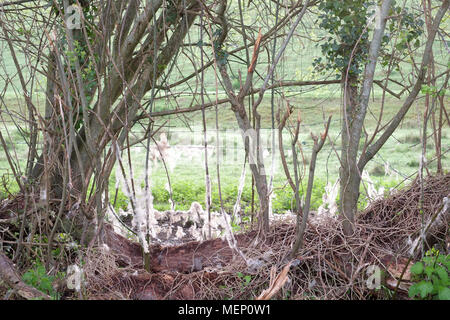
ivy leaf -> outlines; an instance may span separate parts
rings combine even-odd
[[[410,272],[414,274],[418,275],[422,274],[424,270],[424,266],[423,266],[422,262],[418,262],[416,263],[411,267]]]
[[[420,46],[420,41],[421,40],[417,39],[414,44],[415,48],[419,48]]]
[[[213,34],[213,37],[217,37],[215,36],[219,37],[222,33],[222,30],[223,29],[219,28],[215,30]]]

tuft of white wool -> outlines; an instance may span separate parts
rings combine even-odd
[[[158,236],[158,233],[159,235],[162,231],[162,228],[158,225],[154,225],[156,226],[153,226],[152,230],[155,235]]]
[[[202,234],[200,229],[195,225],[192,225],[189,229],[189,234],[191,234],[195,240],[199,241],[203,240]]]
[[[170,184],[167,182],[165,185],[165,190],[170,194],[168,195],[172,195],[172,192]],[[171,210],[175,210],[175,204],[172,200],[170,196],[168,200],[168,201],[170,205],[171,209]]]
[[[189,161],[186,157],[185,159],[186,154],[184,150],[186,149],[178,146],[174,146],[176,147],[172,147],[167,151],[167,155],[165,159],[166,166],[168,167],[169,172],[173,172],[173,171],[177,165],[178,161],[183,157],[183,160]]]
[[[120,178],[122,175],[120,171],[120,169],[118,165],[116,165],[115,174],[116,180],[115,185],[115,189],[119,189],[120,185]]]
[[[266,263],[262,260],[258,259],[248,258],[247,261],[247,271],[250,273],[256,273],[266,265],[268,263]]]
[[[327,184],[324,189],[324,193],[322,197],[322,205],[318,208],[317,215],[317,216],[322,217],[335,217],[337,213],[338,210],[336,200],[339,188],[339,179],[332,185],[329,181]]]
[[[145,211],[140,208],[141,207],[136,207],[132,221],[132,225],[133,229],[137,234],[140,243],[143,248],[144,253],[149,253],[149,249],[147,240],[146,239],[147,229],[146,222],[147,220]]]
[[[195,223],[200,224],[204,221],[206,220],[205,217],[205,213],[203,210],[201,205],[197,202],[193,202],[189,210],[191,217]]]
[[[270,151],[266,148],[264,148],[263,151],[263,158],[265,159],[269,157],[270,155]]]
[[[43,202],[45,202],[47,198],[47,190],[44,186],[42,189],[41,187],[40,194],[40,200]]]
[[[81,268],[76,265],[70,265],[67,270],[67,274],[70,275],[74,275],[69,277],[68,278],[68,284],[67,282],[68,287],[75,290],[76,292],[80,292],[81,288],[81,284],[83,277],[83,273]]]
[[[170,146],[165,133],[161,133],[159,141],[156,141],[156,145],[155,146],[151,146],[149,152],[150,159],[153,160],[154,165],[156,165],[157,161],[160,161],[164,160],[165,161],[168,157]]]
[[[399,175],[397,171],[391,167],[390,163],[386,161],[384,165],[385,175],[390,177],[394,177],[397,180],[399,177]]]
[[[246,263],[248,267],[249,263],[248,259],[241,250],[237,247],[237,243],[232,230],[230,220],[229,222],[228,216],[222,209],[221,211],[223,220],[224,220],[226,238],[228,243],[229,247],[240,255]]]
[[[153,215],[154,217],[157,221],[162,219],[164,215],[163,213],[157,210],[154,210],[153,213],[154,213]]]
[[[156,237],[155,225],[157,225],[157,221],[154,216],[153,211],[153,197],[150,188],[147,190],[142,190],[137,182],[135,185],[136,194],[130,191],[131,180],[129,181],[123,176],[120,170],[116,173],[116,177],[122,184],[124,188],[123,189],[124,194],[128,197],[133,205],[134,209],[132,222],[132,226],[137,235],[137,237],[145,253],[149,253],[149,246],[145,236],[149,233],[152,237]],[[122,162],[119,149],[117,142],[114,145],[118,162]],[[150,166],[147,166],[149,171],[147,174],[151,174]],[[133,174],[131,170],[130,173],[131,179],[133,179]]]
[[[205,217],[204,223],[202,228],[202,232],[203,238],[204,240],[208,239],[209,229],[210,226],[211,228],[211,234],[214,238],[215,237],[219,236],[221,232],[225,229],[225,223],[223,219],[219,214],[211,212],[211,220],[209,223],[207,217]]]
[[[271,213],[273,214],[269,215],[269,219],[272,221],[279,221],[284,222],[291,223],[296,221],[297,215],[296,215],[289,210],[285,212],[280,214],[276,213]]]
[[[362,181],[366,183],[367,185],[367,193],[368,201],[367,206],[372,202],[383,197],[384,195],[384,187],[381,187],[377,190],[374,183],[371,179],[369,173],[365,170],[363,170],[362,177]]]
[[[108,222],[112,224],[113,228],[114,231],[118,234],[125,236],[127,235],[127,230],[119,221],[116,216],[116,215],[120,217],[120,216],[124,214],[124,212],[121,208],[117,214],[112,206],[113,205],[107,205],[106,208],[106,218]]]
[[[173,201],[169,198],[168,201],[170,205],[172,211],[176,210],[175,209],[175,205]]]
[[[178,215],[176,212],[171,212],[171,215],[170,213],[169,218],[170,224],[174,224],[183,220],[183,213],[180,211]]]
[[[164,238],[168,239],[172,235],[173,229],[173,227],[169,225],[169,226],[166,227],[162,229],[161,234]]]
[[[184,232],[182,227],[180,226],[178,226],[177,228],[176,235],[175,233],[176,238],[181,239],[187,234]]]
[[[70,242],[67,244],[67,247],[71,249],[75,249],[78,248],[79,245],[74,241]]]

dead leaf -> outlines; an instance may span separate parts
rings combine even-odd
[[[259,30],[258,36],[255,43],[253,55],[251,63],[248,69],[248,73],[252,73],[254,70],[258,56],[259,52],[260,44],[262,38],[261,27]]]
[[[406,292],[408,292],[409,288],[411,284],[411,283],[408,282],[408,283],[401,281],[399,287],[398,285],[398,290]],[[397,287],[398,281],[399,280],[392,279],[388,279],[387,281],[386,279],[386,284],[390,289],[394,289]]]
[[[387,270],[392,277],[396,279],[399,279],[404,269],[405,269],[406,263],[397,263],[393,262],[393,263],[387,265]],[[410,268],[412,264],[410,263],[408,267],[405,271],[402,277],[402,281],[410,281],[411,277]]]
[[[274,265],[271,269],[269,288],[264,290],[256,300],[269,300],[281,289],[288,279],[287,275],[289,271],[292,261],[287,264],[276,278],[275,277],[276,272],[276,268]]]

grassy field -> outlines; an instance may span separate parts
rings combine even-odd
[[[205,189],[204,150],[202,146],[203,132],[200,126],[201,113],[189,114],[189,119],[165,118],[169,122],[160,130],[168,136],[170,147],[166,163],[173,192],[173,198],[177,209],[187,209],[194,200],[204,205]],[[333,115],[330,137],[335,146],[327,141],[318,158],[312,203],[312,208],[317,209],[320,205],[326,183],[334,184],[338,176],[339,162],[337,157],[340,153],[340,105],[339,92],[336,97],[326,98],[297,98],[291,102],[297,106],[301,113],[303,121],[299,139],[306,162],[301,171],[306,175],[312,146],[311,132],[318,134],[323,130],[323,116]],[[421,149],[421,129],[418,120],[418,113],[422,108],[421,99],[414,105],[400,127],[366,168],[375,184],[376,188],[383,186],[385,190],[410,181],[419,167],[419,157]],[[223,199],[227,210],[232,210],[237,193],[244,157],[242,142],[236,127],[234,116],[228,105],[222,105],[218,111],[220,127],[219,135],[221,159],[219,163]],[[273,208],[274,212],[281,213],[291,209],[293,205],[293,193],[286,181],[276,148],[274,171],[274,189]],[[163,162],[151,162],[151,181],[155,208],[162,210],[170,208],[167,176]],[[13,125],[1,128],[10,138],[8,146],[11,153],[18,161],[23,172],[28,148],[21,134]],[[218,211],[219,203],[216,163],[216,141],[214,128],[208,128],[209,168],[212,181],[213,199],[213,209]],[[260,110],[263,116],[263,135],[266,148],[265,157],[266,171],[269,175],[271,171],[271,140],[269,99],[265,99]],[[135,145],[132,150],[132,164],[135,180],[139,183],[144,184],[143,178],[146,149],[144,145]],[[0,173],[11,192],[17,190],[6,160],[2,155],[0,159]],[[248,212],[251,202],[251,176],[247,167],[244,192],[242,196],[242,208]],[[401,102],[394,98],[389,98],[386,103],[384,113],[387,120],[397,110]],[[129,199],[122,193],[123,185],[120,186],[116,207],[126,208]],[[443,133],[442,144],[444,151],[450,146],[450,133],[447,128]],[[375,122],[373,117],[367,116],[366,127],[369,133],[374,128]],[[434,155],[433,138],[428,140],[428,158],[432,159]],[[207,117],[209,125],[215,123],[215,110],[208,110]],[[116,181],[114,170],[110,181],[111,197],[113,198]],[[285,149],[290,151],[290,135],[286,130],[284,137]],[[380,99],[376,99],[371,105],[372,113],[377,114]],[[385,175],[385,165],[398,174],[389,176]],[[448,153],[443,159],[444,169],[449,171]],[[366,204],[365,190],[362,186],[361,208]],[[136,127],[132,134],[138,137],[143,133]],[[288,164],[292,166],[292,157],[288,152]],[[306,176],[301,183],[305,190],[307,181]],[[436,163],[431,162],[429,168],[434,171]],[[1,185],[0,189],[4,193],[6,187]]]
[[[282,92],[301,114],[302,122],[300,139],[305,162],[301,172],[306,176],[312,145],[311,132],[318,134],[323,130],[323,120],[332,115],[330,138],[333,144],[328,140],[318,158],[312,205],[313,210],[320,206],[325,184],[337,181],[339,167],[341,114],[341,92],[338,84],[320,87],[283,88]],[[165,123],[160,132],[166,133],[171,145],[167,162],[173,193],[173,199],[178,209],[188,208],[193,200],[204,205],[205,189],[204,151],[202,145],[201,112],[190,114],[157,119],[156,127]],[[422,94],[411,109],[399,128],[366,168],[377,188],[382,186],[386,189],[409,182],[418,170],[421,147],[422,115],[424,108],[424,100]],[[26,111],[15,69],[4,43],[0,43],[1,52],[0,75],[0,89],[6,89],[0,101],[0,121],[4,122],[0,129],[7,140],[8,150],[19,165],[18,171],[23,172],[28,151],[26,126],[23,118]],[[217,115],[220,126],[219,139],[221,146],[219,151],[223,159],[220,163],[222,194],[228,212],[232,209],[236,196],[244,158],[242,145],[236,121],[229,105],[225,104],[218,107]],[[321,55],[320,50],[315,44],[300,37],[295,37],[290,44],[277,70],[276,79],[291,80],[311,80],[323,78],[315,73],[312,66],[313,58]],[[275,212],[281,213],[291,209],[293,204],[293,195],[284,175],[276,149],[273,184],[274,188],[273,208]],[[155,207],[160,210],[170,208],[166,171],[161,161],[152,163],[151,181]],[[215,131],[216,114],[214,109],[208,109],[206,115],[208,128],[209,164],[213,193],[213,209],[218,211],[219,201],[216,164]],[[263,135],[267,146],[265,157],[266,171],[271,172],[271,133],[270,92],[267,92],[259,111],[262,116]],[[192,102],[192,94],[180,94],[191,90],[186,84],[176,88],[177,98],[158,99],[154,106],[155,112],[177,107],[188,107]],[[18,190],[3,151],[0,146],[0,195]],[[375,127],[380,109],[381,89],[375,85],[365,126],[369,136]],[[146,151],[144,145],[137,145],[133,147],[131,161],[136,181],[143,183],[144,163]],[[400,100],[388,95],[385,102],[382,124],[386,123],[397,112],[407,95],[403,94]],[[191,73],[193,68],[188,59],[179,56],[175,70],[167,82],[174,82]],[[243,52],[237,57],[230,57],[231,73],[236,89],[239,85],[237,70],[245,71],[246,67],[239,59],[246,57]],[[207,101],[214,100],[217,80],[211,67],[206,73],[205,89],[208,93]],[[248,211],[251,203],[251,175],[247,168],[246,180],[241,206]],[[33,95],[37,108],[42,110],[45,104],[43,93],[46,84],[41,80]],[[450,130],[445,126],[442,138],[442,150],[446,151],[450,146]],[[126,208],[128,200],[120,189],[116,206]],[[427,157],[430,161],[434,156],[433,138],[428,138]],[[262,54],[258,70],[264,75],[268,59]],[[443,44],[437,41],[435,59],[442,59]],[[25,76],[29,74],[29,62],[19,55]],[[290,135],[286,129],[284,139],[286,151],[290,149]],[[444,169],[449,171],[450,165],[448,153],[443,156]],[[114,170],[109,184],[113,196],[116,180]],[[362,186],[361,208],[366,204],[365,190]],[[383,70],[378,68],[376,79],[383,79]],[[143,135],[137,126],[132,133],[137,137]],[[15,75],[8,87],[5,75]],[[402,81],[400,74],[394,71],[393,78]],[[431,162],[428,167],[432,172],[435,168],[436,162]],[[219,83],[219,99],[225,96]],[[387,167],[395,174],[384,175]],[[399,92],[399,86],[392,85],[393,92]],[[188,41],[195,43],[196,39],[194,33]],[[13,121],[22,126],[24,130],[18,130]],[[275,98],[275,109],[282,103]],[[301,186],[306,187],[307,180],[305,176]],[[292,156],[288,156],[288,162],[292,166]],[[258,87],[262,80],[257,80],[254,86]],[[195,47],[190,53],[198,55]],[[305,23],[311,26],[312,20]],[[197,95],[196,103],[201,102]]]

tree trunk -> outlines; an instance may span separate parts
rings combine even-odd
[[[356,116],[358,104],[357,91],[357,78],[353,76],[349,76],[347,82],[345,82],[346,74],[344,73],[342,78],[344,79],[343,87],[344,93],[344,104],[342,128],[342,145],[341,156],[340,179],[340,206],[343,222],[344,233],[348,235],[352,234],[353,230],[354,219],[356,212],[359,194],[360,176],[357,166],[357,155],[359,144],[359,139],[355,142],[352,138],[352,130]]]
[[[101,9],[101,20],[105,25],[105,38],[99,38],[90,46],[83,48],[86,58],[96,62],[95,88],[90,90],[83,79],[82,68],[87,67],[79,56],[71,66],[72,72],[67,74],[67,65],[63,62],[69,60],[55,39],[51,48],[56,52],[50,57],[55,59],[54,64],[49,63],[46,114],[53,116],[47,126],[51,145],[40,156],[32,171],[33,181],[47,182],[47,190],[52,191],[51,199],[61,199],[65,189],[68,200],[77,199],[70,202],[69,215],[65,207],[61,222],[74,232],[78,240],[82,238],[89,242],[91,236],[97,232],[95,223],[93,223],[95,208],[100,221],[102,201],[100,195],[103,191],[115,160],[115,153],[111,153],[109,158],[104,157],[104,152],[108,147],[108,143],[118,143],[120,149],[124,145],[128,133],[139,118],[146,114],[141,103],[142,98],[155,84],[168,67],[170,62],[179,51],[187,34],[198,14],[200,4],[195,0],[186,1],[178,0],[179,5],[170,9],[162,8],[162,1],[148,2],[143,11],[138,12],[134,2],[129,3],[123,28],[114,31],[114,25],[120,26],[122,22],[113,20],[115,10],[106,4]],[[85,33],[81,30],[66,30],[67,47],[73,51],[74,41],[89,43],[83,40]],[[167,22],[167,28],[161,28],[164,14],[161,10],[173,10],[174,18],[172,22]],[[110,48],[109,39],[115,31],[123,33],[122,42],[113,42],[118,47]],[[93,179],[95,184],[95,195],[88,195],[89,184]],[[88,102],[87,96],[92,97],[95,90],[99,91],[95,103]],[[75,128],[74,119],[82,120],[82,128]],[[63,172],[64,163],[69,166],[68,172]],[[80,204],[78,209],[72,206],[76,203]],[[158,19],[156,15],[157,11],[162,13]],[[99,61],[93,58],[98,53]],[[115,52],[111,58],[108,52]],[[69,183],[64,184],[64,176]],[[134,30],[127,32],[132,25]],[[54,157],[49,160],[46,154]]]
[[[237,121],[243,137],[244,142],[245,152],[248,156],[249,164],[255,184],[259,199],[260,207],[258,224],[261,231],[269,231],[269,205],[268,188],[264,163],[262,155],[261,140],[259,130],[253,129],[242,104],[238,104],[232,107]]]
[[[357,96],[358,92],[358,80],[357,76],[348,75],[344,73],[342,79],[344,79],[344,111],[342,129],[342,144],[341,157],[340,180],[340,199],[341,211],[343,215],[343,227],[345,235],[351,235],[353,231],[354,220],[356,215],[362,171],[364,167],[358,166],[358,153],[364,121],[367,112],[368,104],[381,44],[386,24],[386,20],[391,6],[392,0],[385,0],[382,4],[379,19],[369,49],[369,59],[365,67],[364,79],[360,97]]]

